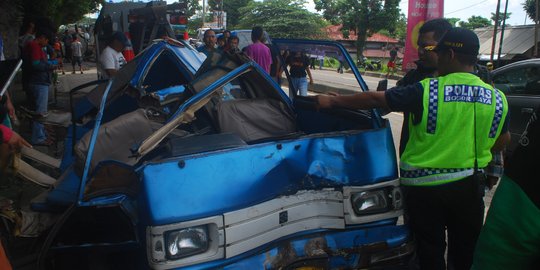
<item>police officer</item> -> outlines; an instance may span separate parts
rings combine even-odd
[[[442,37],[435,49],[438,56],[438,68],[439,77],[425,79],[416,84],[404,87],[396,87],[384,92],[367,92],[349,96],[316,96],[320,108],[338,106],[356,109],[387,108],[394,111],[409,111],[414,119],[409,126],[409,138],[400,160],[401,183],[404,187],[406,195],[406,207],[409,218],[408,223],[417,240],[417,252],[421,269],[445,269],[446,229],[448,237],[448,267],[454,269],[470,269],[475,245],[482,225],[484,209],[483,200],[483,188],[480,184],[480,173],[475,173],[487,166],[492,157],[491,151],[500,151],[510,139],[506,119],[508,107],[504,94],[485,83],[473,73],[479,48],[479,40],[474,32],[461,28],[453,28]]]
[[[409,71],[397,82],[397,86],[405,86],[417,84],[417,83],[426,78],[437,77],[437,66],[438,60],[436,52],[434,50],[438,42],[446,32],[452,29],[452,25],[445,19],[441,18],[426,21],[419,30],[419,34],[417,42],[418,48],[418,60],[415,62],[416,68]],[[403,121],[401,132],[399,151],[400,155],[402,154],[407,141],[408,141],[409,121]],[[409,113],[404,111],[404,119],[409,119]],[[419,117],[415,117],[412,119],[419,119]]]

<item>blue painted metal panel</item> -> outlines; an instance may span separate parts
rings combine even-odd
[[[153,93],[155,97],[157,97],[160,102],[162,102],[166,101],[167,97],[170,95],[176,95],[184,93],[185,89],[185,87],[181,85],[176,85],[178,86],[174,86],[157,91]]]
[[[397,178],[396,160],[390,128],[352,133],[306,137],[302,139],[262,144],[204,154],[192,155],[155,164],[148,164],[141,168],[144,198],[148,205],[147,213],[142,214],[149,217],[151,225],[161,225],[215,215],[239,209],[287,194],[293,194],[302,189],[319,189],[324,187],[359,186],[376,183]],[[184,166],[177,165],[181,159]]]
[[[99,111],[96,117],[95,124],[90,141],[84,169],[81,179],[81,184],[79,189],[78,204],[83,206],[82,198],[87,181],[87,179],[90,167],[90,163],[92,159],[95,145],[97,138],[103,115],[103,112],[105,108],[105,104],[107,100],[107,97],[113,83],[114,78],[109,80],[108,84],[104,93],[100,104]]]

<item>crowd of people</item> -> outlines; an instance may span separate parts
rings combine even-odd
[[[309,83],[313,85],[313,78],[309,69],[310,62],[306,54],[301,51],[295,52],[292,55],[288,50],[282,53],[270,45],[266,39],[264,29],[259,26],[254,26],[251,32],[251,44],[241,49],[238,47],[240,39],[236,36],[231,36],[231,31],[225,30],[221,36],[217,37],[215,31],[210,29],[205,31],[203,37],[204,44],[197,48],[198,51],[208,55],[215,52],[220,51],[232,53],[243,52],[254,61],[279,84],[281,84],[281,77],[283,72],[280,60],[280,53],[289,69],[291,74],[294,87],[300,96],[307,96],[308,86],[308,82],[306,76],[309,76]]]
[[[37,145],[48,146],[55,143],[39,119],[48,115],[49,93],[52,86],[57,82],[59,74],[65,75],[64,63],[71,62],[73,74],[79,73],[83,75],[85,51],[81,38],[88,42],[89,36],[80,31],[72,32],[66,29],[62,35],[56,35],[56,29],[48,19],[40,22],[30,21],[24,23],[18,42],[20,58],[23,62],[22,69],[22,88],[26,95],[26,99],[23,109],[33,116],[32,131],[29,144],[11,129],[10,119],[16,119],[14,108],[8,93],[2,97],[3,110],[1,115],[3,141],[15,147],[23,145]],[[121,53],[129,43],[127,39],[123,33],[114,33],[111,43],[105,50],[100,59],[100,65],[106,77],[112,76],[120,67],[126,63]]]

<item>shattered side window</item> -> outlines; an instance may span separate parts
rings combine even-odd
[[[184,75],[184,71],[176,60],[174,55],[170,51],[165,51],[161,53],[152,65],[144,79],[143,84],[142,84],[147,92],[154,92],[158,90],[166,88],[177,85],[183,85],[188,83],[188,79]]]
[[[223,86],[221,93],[221,100],[225,101],[227,100],[246,99],[247,97],[243,88],[238,80],[233,80],[233,81]]]

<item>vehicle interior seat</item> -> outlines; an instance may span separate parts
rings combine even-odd
[[[290,134],[295,133],[297,129],[294,117],[281,101],[268,98],[263,99],[239,99],[220,102],[216,107],[216,115],[220,132],[225,133],[232,133],[237,135],[243,140],[247,142],[255,141],[268,138],[279,137]]]
[[[155,122],[148,118],[144,109],[139,109],[121,116],[101,126],[98,133],[98,139],[94,147],[93,157],[90,164],[90,173],[96,167],[99,162],[106,160],[113,160],[130,165],[134,165],[141,157],[134,157],[131,149],[136,145],[143,141],[162,126],[162,123]],[[84,164],[89,148],[92,132],[88,132],[77,144],[75,150],[76,159],[75,168],[78,174],[81,175],[84,168]],[[186,131],[177,129],[171,134],[176,137],[182,137],[190,134]]]

